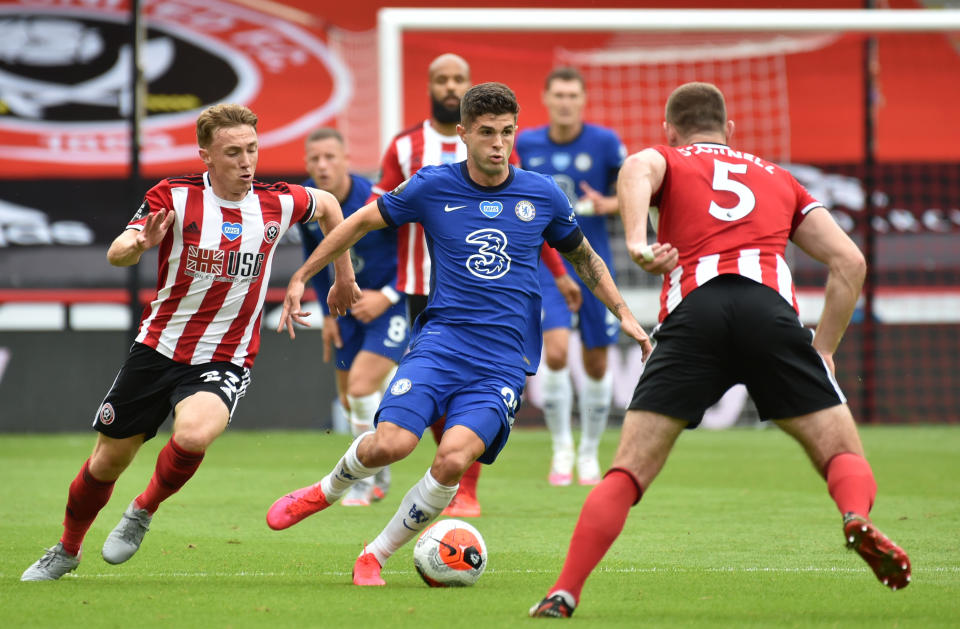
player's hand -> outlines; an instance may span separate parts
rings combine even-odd
[[[638,244],[627,242],[628,252],[635,263],[648,272],[657,275],[669,274],[677,266],[679,259],[679,251],[669,243]]]
[[[568,274],[565,274],[555,278],[555,282],[558,289],[565,301],[568,308],[571,312],[577,312],[582,304],[582,293],[580,288],[576,281]]]
[[[333,355],[333,348],[341,349],[343,345],[338,323],[337,318],[331,315],[324,316],[324,322],[322,331],[323,353],[323,360],[325,363],[330,362]]]
[[[621,330],[640,344],[642,352],[642,358],[645,363],[653,348],[649,337],[634,317],[631,314],[622,318],[621,323]]]
[[[379,290],[363,289],[361,298],[353,304],[351,308],[351,313],[355,318],[363,323],[369,323],[380,316],[390,307],[391,303],[388,297]]]
[[[329,291],[327,297],[327,302],[331,314],[335,316],[343,316],[362,295],[361,291],[355,280],[343,281],[336,279]]]
[[[580,188],[583,193],[577,205],[587,201],[588,206],[592,207],[592,211],[584,214],[606,215],[618,213],[618,203],[616,197],[607,197],[602,194],[591,186],[585,181],[580,181]]]
[[[276,332],[281,333],[286,328],[291,339],[295,338],[294,324],[295,322],[310,328],[310,325],[306,319],[312,313],[301,311],[301,302],[305,288],[305,284],[293,277],[289,282],[278,327]]]
[[[141,251],[145,251],[159,244],[163,239],[176,218],[175,212],[161,208],[159,211],[148,214],[143,229],[136,235],[136,245]]]

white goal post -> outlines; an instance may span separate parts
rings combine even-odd
[[[787,32],[791,33],[870,32],[927,32],[960,31],[960,9],[867,9],[859,10],[807,9],[711,10],[689,9],[457,9],[383,8],[378,11],[378,72],[380,131],[380,145],[382,150],[403,126],[403,52],[402,39],[404,31],[597,31],[698,33],[719,32]]]

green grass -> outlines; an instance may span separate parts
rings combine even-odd
[[[410,458],[394,466],[394,490],[385,502],[367,509],[334,507],[284,532],[269,531],[263,519],[267,508],[278,495],[316,480],[331,467],[347,445],[347,437],[316,432],[229,432],[214,445],[195,479],[160,508],[141,551],[126,564],[111,567],[99,558],[99,547],[129,501],[144,488],[165,434],[148,443],[118,484],[113,497],[89,533],[81,568],[55,583],[20,583],[19,576],[59,535],[67,487],[92,446],[94,434],[0,437],[0,625],[7,627],[341,627],[531,627],[551,621],[526,619],[526,609],[543,595],[558,574],[586,488],[550,488],[545,480],[550,450],[545,432],[517,430],[496,465],[485,468],[479,485],[484,516],[474,521],[489,545],[489,569],[473,589],[432,590],[422,585],[413,568],[409,544],[385,566],[386,589],[352,587],[349,573],[363,541],[373,539],[392,514],[403,493],[428,467],[434,447],[425,441]],[[798,446],[777,430],[694,431],[683,436],[665,470],[631,514],[624,531],[588,583],[572,623],[584,627],[917,627],[960,627],[960,427],[882,427],[861,431],[880,487],[872,518],[910,553],[914,568],[912,586],[895,594],[880,585],[857,555],[844,550],[838,512]],[[602,444],[605,460],[611,457],[618,434],[610,430]]]

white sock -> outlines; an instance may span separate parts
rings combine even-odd
[[[331,472],[320,480],[322,490],[327,500],[331,504],[337,500],[356,482],[374,475],[382,468],[378,467],[369,468],[363,465],[357,457],[357,449],[360,442],[368,436],[373,437],[373,431],[368,431],[358,436],[353,442]]]
[[[339,397],[335,397],[331,404],[331,420],[333,433],[344,434],[349,431],[349,425],[348,414],[347,412],[341,403]]]
[[[573,394],[569,368],[554,370],[544,365],[543,380],[543,410],[545,422],[550,432],[554,451],[573,450],[573,438],[571,426],[571,417]]]
[[[375,392],[365,396],[354,396],[348,395],[347,399],[350,407],[349,418],[352,434],[356,436],[373,429],[373,421],[381,399],[381,392]]]
[[[378,391],[365,396],[346,396],[350,407],[349,420],[352,433],[356,436],[373,429],[373,422],[382,397],[382,393]],[[365,489],[361,484],[360,490],[370,491],[375,480],[370,478]],[[389,465],[377,472],[378,475],[385,470],[389,480]]]
[[[585,379],[579,398],[579,406],[581,421],[581,440],[578,455],[582,457],[593,457],[597,456],[599,444],[607,423],[612,394],[612,375],[608,369],[603,378],[596,380],[588,376]]]
[[[402,546],[415,537],[433,521],[451,501],[460,485],[446,486],[436,481],[429,470],[406,494],[392,519],[376,538],[366,548],[366,552],[373,552],[381,566]]]

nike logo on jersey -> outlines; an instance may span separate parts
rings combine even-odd
[[[445,212],[449,212],[453,211],[467,207],[466,205],[452,206],[448,205],[450,204],[445,204],[444,210]]]
[[[541,165],[545,163],[546,159],[545,157],[533,157],[528,161],[528,166],[532,167],[536,167]]]

